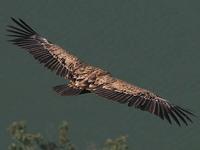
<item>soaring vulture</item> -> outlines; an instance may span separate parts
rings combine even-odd
[[[174,120],[180,127],[182,122],[183,123],[188,126],[188,122],[192,122],[191,116],[195,116],[193,113],[179,106],[173,104],[161,97],[145,89],[143,89],[118,79],[114,77],[108,72],[101,69],[97,67],[92,66],[85,63],[69,52],[65,50],[59,46],[52,43],[32,29],[29,25],[22,20],[18,19],[11,18],[16,26],[8,25],[7,31],[10,33],[8,36],[15,37],[9,41],[18,46],[24,49],[31,54],[37,60],[47,68],[51,70],[56,72],[56,74],[70,81],[69,84],[60,85],[53,87],[54,91],[63,96],[67,96],[78,95],[88,93],[94,93],[99,96],[121,103],[127,103],[129,107],[133,106],[141,110],[149,112],[159,117],[164,120],[165,119],[171,124]]]

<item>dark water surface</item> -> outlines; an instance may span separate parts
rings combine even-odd
[[[151,90],[168,99],[172,102],[189,108],[199,115],[200,109],[200,2],[193,0],[189,1],[185,0],[154,1],[146,0],[70,0],[51,1],[49,0],[33,1],[21,0],[11,1],[2,0],[0,8],[0,48],[1,52],[0,59],[0,73],[1,93],[0,116],[1,120],[0,127],[0,150],[6,149],[10,139],[6,131],[7,126],[13,121],[18,120],[27,120],[31,130],[36,131],[41,131],[52,139],[56,133],[55,130],[57,126],[62,120],[66,120],[70,123],[71,129],[71,137],[74,143],[82,150],[92,143],[102,143],[107,137],[115,137],[121,135],[129,135],[129,141],[128,142],[132,150],[188,150],[200,150],[200,124],[198,119],[194,119],[195,123],[188,127],[183,126],[181,129],[175,125],[170,126],[166,121],[163,121],[147,113],[130,108],[125,105],[116,104],[91,94],[74,97],[61,97],[55,94],[51,88],[56,85],[63,84],[65,81],[41,66],[29,55],[22,50],[6,42],[5,31],[5,26],[12,21],[8,17],[21,17],[34,27],[37,31],[46,36],[49,40],[69,49],[83,60],[112,72],[115,76]]]

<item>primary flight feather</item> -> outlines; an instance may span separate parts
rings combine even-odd
[[[10,40],[9,41],[18,46],[25,49],[28,52],[37,60],[47,68],[51,70],[56,72],[56,74],[69,80],[69,84],[58,85],[52,88],[58,93],[63,96],[67,96],[78,95],[86,93],[94,93],[105,98],[121,103],[126,103],[130,106],[133,106],[142,110],[147,111],[159,117],[164,120],[165,118],[171,124],[173,119],[180,127],[182,121],[185,125],[188,125],[188,121],[192,122],[190,117],[193,113],[176,105],[171,104],[170,102],[151,92],[113,77],[110,73],[101,69],[97,67],[92,66],[85,63],[69,52],[65,50],[59,46],[50,42],[45,38],[32,29],[29,25],[22,20],[18,19],[11,18],[16,25],[16,26],[9,25],[7,30],[10,34],[7,35],[15,38]]]

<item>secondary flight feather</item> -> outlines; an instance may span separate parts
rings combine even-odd
[[[188,122],[192,122],[191,116],[193,116],[193,113],[179,106],[173,104],[161,97],[145,89],[140,88],[134,85],[118,79],[114,77],[108,72],[97,67],[92,66],[82,61],[67,50],[64,49],[57,45],[50,42],[44,37],[42,36],[21,19],[17,19],[11,18],[15,25],[8,25],[7,31],[10,33],[7,35],[14,38],[9,41],[18,46],[24,49],[28,52],[37,60],[47,68],[51,70],[56,72],[56,74],[70,81],[69,84],[58,85],[52,88],[60,95],[65,96],[70,96],[83,94],[88,93],[94,93],[99,96],[121,103],[127,103],[129,107],[133,106],[141,110],[149,112],[159,117],[164,120],[165,118],[171,124],[174,120],[180,127],[181,123],[188,125]]]

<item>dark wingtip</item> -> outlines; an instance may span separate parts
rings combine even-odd
[[[16,23],[18,22],[17,19],[13,18],[15,17],[10,17],[10,19]]]
[[[18,22],[17,18],[11,17],[10,18],[11,20],[15,22]]]
[[[187,126],[189,126],[189,123],[193,123],[193,121],[191,117],[197,117],[192,111],[185,109],[179,106],[174,106],[174,110],[175,112],[179,117],[185,124]]]
[[[15,20],[14,17],[10,17],[10,19],[14,21]]]
[[[33,34],[37,34],[26,22],[19,18],[17,19],[13,17],[10,17],[10,19],[18,26],[15,26],[17,27],[8,25],[6,26],[10,29],[14,29],[16,31],[20,31],[24,33],[27,33],[33,35]]]
[[[193,122],[193,118],[191,117],[196,117],[196,116],[193,112],[189,110],[176,105],[171,104],[168,102],[166,102],[160,101],[159,105],[160,109],[160,112],[158,114],[154,114],[160,117],[162,120],[162,114],[165,120],[166,119],[169,123],[169,124],[176,123],[179,127],[183,127],[181,126],[184,125],[189,126],[191,122],[192,124]]]
[[[192,111],[187,109],[183,109],[183,108],[179,106],[175,106],[178,108],[192,116],[197,117]]]

